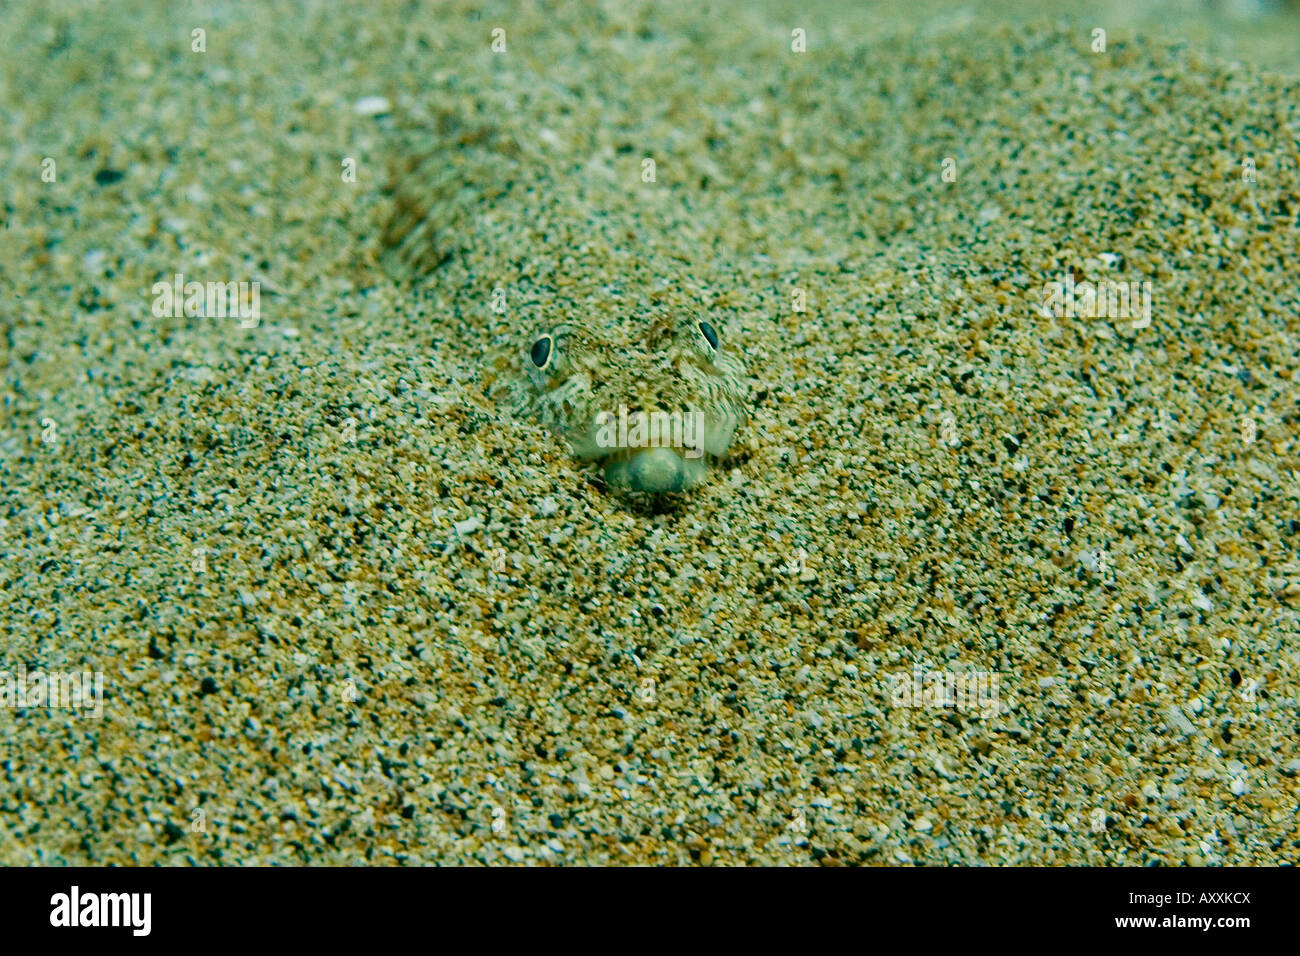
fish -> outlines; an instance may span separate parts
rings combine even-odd
[[[494,381],[502,378],[509,413],[529,415],[565,441],[577,462],[594,467],[614,493],[658,496],[680,494],[699,487],[728,455],[747,414],[751,384],[738,342],[732,342],[724,309],[710,308],[707,295],[646,272],[648,231],[672,229],[674,215],[686,219],[690,210],[648,211],[642,235],[608,226],[612,219],[577,177],[561,176],[514,135],[483,119],[445,111],[408,124],[392,151],[396,155],[387,186],[390,206],[380,238],[385,259],[396,276],[415,283],[433,283],[456,257],[472,259],[485,243],[510,248],[508,259],[523,299],[503,362],[486,346],[481,365]],[[585,289],[571,277],[585,275]],[[586,269],[570,268],[585,257]]]

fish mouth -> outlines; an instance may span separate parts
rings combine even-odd
[[[660,494],[684,492],[701,483],[709,473],[710,461],[724,455],[738,423],[735,415],[706,414],[698,408],[689,408],[675,413],[631,411],[620,405],[618,413],[604,412],[595,416],[584,430],[569,436],[574,451],[580,458],[598,463],[609,486],[614,490]]]
[[[698,484],[704,479],[708,471],[707,461],[698,449],[669,446],[620,448],[602,458],[603,474],[610,487],[620,490],[659,494],[673,493],[686,491]]]

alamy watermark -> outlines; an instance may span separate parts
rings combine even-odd
[[[242,328],[255,328],[260,320],[260,281],[218,282],[185,281],[183,273],[175,273],[172,282],[159,281],[152,286],[151,293],[155,297],[152,306],[153,315],[157,318],[201,317],[210,318],[238,317]]]
[[[898,707],[941,709],[947,708],[965,712],[975,712],[984,717],[991,717],[998,713],[1000,705],[1000,676],[991,672],[930,670],[919,662],[914,664],[911,672],[889,674],[891,704]]]
[[[703,453],[702,443],[704,428],[704,415],[701,411],[669,412],[656,410],[648,413],[643,411],[629,412],[625,405],[619,405],[618,412],[600,411],[595,418],[597,446],[603,448],[627,448],[672,447],[683,449],[683,457],[691,459],[699,458]]]
[[[0,707],[15,709],[47,708],[80,711],[84,717],[98,719],[103,717],[104,677],[101,671],[68,672],[56,671],[45,672],[38,670],[29,673],[21,662],[16,671],[0,670]]]
[[[1153,283],[1148,280],[1127,282],[1103,279],[1095,281],[1076,282],[1072,274],[1067,272],[1062,281],[1046,282],[1043,287],[1043,312],[1059,318],[1102,318],[1131,320],[1133,329],[1147,328],[1151,323],[1153,292]]]

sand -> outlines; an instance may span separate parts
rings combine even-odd
[[[43,706],[0,707],[0,863],[123,864],[1286,864],[1299,857],[1296,699],[1300,698],[1299,200],[1300,86],[1274,37],[1296,26],[1281,13],[1190,43],[1117,25],[1094,53],[1089,13],[1028,21],[980,8],[696,5],[676,11],[600,4],[540,16],[530,5],[304,5],[297,15],[223,4],[193,18],[131,3],[64,14],[8,3],[0,14],[4,192],[0,414],[0,671],[102,673],[102,716]],[[714,308],[744,350],[755,397],[734,458],[683,503],[655,512],[614,497],[543,428],[500,407],[492,392],[510,370],[484,357],[556,315],[650,291]],[[378,264],[395,126],[421,104],[470,109],[523,144],[524,187],[499,202],[468,196],[448,260],[423,286],[395,284]],[[259,319],[155,313],[155,283],[259,281]],[[1116,282],[1150,295],[1150,314],[1052,314],[1047,284]]]

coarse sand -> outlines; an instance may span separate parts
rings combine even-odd
[[[0,7],[3,233],[0,249],[0,671],[16,674],[102,673],[102,715],[49,706],[0,706],[0,863],[1296,864],[1298,855],[1300,624],[1300,88],[1279,45],[1175,40],[1113,22],[1101,51],[1088,13],[1016,21],[977,6],[786,4],[206,4],[189,14],[133,1],[56,10],[33,2]],[[609,324],[647,298],[714,316],[746,361],[751,411],[729,459],[683,500],[646,508],[613,494],[551,433],[498,400],[532,334],[569,315]],[[435,265],[410,283],[383,267],[388,172],[402,165],[403,125],[445,110],[514,145],[496,178],[480,164],[444,214]],[[257,283],[257,315],[222,317],[159,301],[176,279]],[[445,161],[469,164],[469,146],[450,143]]]

